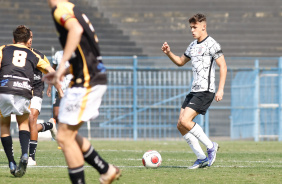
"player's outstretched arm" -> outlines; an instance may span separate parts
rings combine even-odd
[[[219,85],[218,90],[215,96],[215,100],[218,102],[222,100],[223,98],[224,92],[225,80],[226,82],[227,68],[226,62],[223,54],[222,56],[217,59],[216,58],[216,62],[220,69],[220,74]]]
[[[181,57],[177,56],[173,53],[171,52],[170,47],[167,42],[164,42],[164,43],[161,49],[162,49],[163,52],[169,57],[172,62],[173,62],[178,66],[182,66],[188,62],[189,60],[190,62],[190,59],[183,55]]]
[[[64,28],[68,30],[66,45],[65,44],[63,55],[58,68],[55,74],[55,86],[60,84],[60,81],[62,81],[65,74],[65,64],[71,57],[73,53],[77,48],[80,42],[82,34],[83,34],[83,28],[80,24],[77,19],[70,19],[65,23]]]

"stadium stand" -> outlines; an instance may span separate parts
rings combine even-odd
[[[161,50],[161,46],[164,41],[168,42],[175,54],[182,55],[188,45],[193,39],[189,30],[188,18],[194,14],[200,12],[206,14],[208,19],[208,33],[220,43],[226,57],[277,57],[281,55],[282,47],[282,39],[279,39],[282,31],[281,20],[281,0],[250,0],[246,1],[242,0],[215,0],[211,1],[207,0],[190,1],[184,0],[120,0],[70,0],[76,3],[79,7],[85,11],[94,25],[99,38],[102,55],[107,56],[130,56],[134,55],[143,56],[164,56]],[[56,50],[61,50],[46,1],[26,0],[0,0],[0,20],[1,24],[0,37],[0,41],[1,45],[11,43],[12,39],[12,31],[18,24],[24,24],[28,26],[33,30],[34,36],[34,40],[33,47],[41,51],[48,56],[52,55],[52,46]],[[211,109],[210,118],[210,135],[215,136],[229,136],[229,120],[230,110],[224,109],[219,113],[214,113]],[[225,98],[221,103],[213,103],[212,106],[230,106],[230,82],[233,76],[229,74],[226,81]],[[227,60],[228,67],[253,67],[253,63],[246,60]],[[261,63],[260,67],[268,67],[277,66],[277,61],[269,61]],[[49,111],[42,111],[40,118],[46,120],[50,118],[51,114]],[[45,105],[50,105],[50,101],[44,101]]]
[[[52,55],[51,47],[55,47],[55,50],[60,50],[61,46],[59,45],[57,36],[55,30],[53,20],[51,19],[50,10],[46,2],[47,1],[25,0],[18,0],[4,1],[2,0],[0,8],[0,18],[2,30],[1,29],[0,44],[7,44],[12,42],[12,31],[17,25],[24,24],[28,26],[33,30],[34,34],[34,40],[33,47],[36,48],[46,55]],[[103,17],[103,13],[101,13],[94,7],[90,7],[86,1],[74,1],[80,7],[84,10],[94,25],[100,41],[100,45],[101,49],[103,55],[115,56],[134,55],[143,55],[141,48],[136,47],[135,43],[129,39],[129,36],[124,35],[122,31],[119,28],[118,30],[116,25],[110,24],[108,19]]]
[[[279,0],[250,0],[246,1],[240,0],[216,0],[212,1],[204,0],[193,1],[177,0],[172,1],[168,0],[146,0],[142,1],[134,0],[105,0],[101,1],[95,0],[73,0],[77,5],[86,12],[90,19],[94,24],[95,28],[100,40],[101,49],[103,55],[116,56],[129,56],[134,55],[157,56],[163,55],[160,49],[162,43],[166,41],[170,43],[176,54],[182,54],[192,38],[189,30],[188,17],[198,12],[202,12],[206,14],[208,18],[208,32],[213,37],[222,45],[224,52],[226,56],[237,56],[241,57],[246,56],[280,56],[282,40],[278,39],[282,30],[280,25],[281,19],[281,8]],[[51,55],[51,47],[54,46],[56,50],[60,49],[51,17],[49,9],[45,1],[28,0],[13,0],[7,1],[1,0],[0,12],[1,30],[0,43],[5,44],[11,42],[12,37],[11,31],[17,24],[26,24],[34,30],[34,47],[37,48],[47,55]]]
[[[280,35],[282,28],[280,25],[281,19],[281,1],[277,0],[250,0],[246,1],[242,0],[215,0],[211,1],[207,0],[190,1],[180,0],[145,0],[141,1],[135,0],[103,0],[98,2],[99,8],[112,23],[117,24],[119,28],[129,35],[131,39],[135,41],[139,47],[143,48],[146,55],[153,56],[157,56],[161,55],[160,47],[165,40],[173,46],[175,53],[182,54],[192,38],[189,29],[188,18],[194,14],[200,12],[207,15],[208,23],[208,33],[218,41],[222,46],[226,56],[281,56],[281,47],[282,39],[277,39]]]

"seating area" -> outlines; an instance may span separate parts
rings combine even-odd
[[[115,24],[135,41],[138,46],[144,49],[144,54],[151,56],[157,56],[162,55],[160,48],[163,42],[166,41],[170,44],[174,52],[178,54],[183,54],[190,41],[193,40],[189,28],[188,18],[197,13],[201,12],[207,15],[208,25],[207,29],[209,34],[217,40],[221,45],[226,56],[236,56],[240,57],[247,56],[264,56],[269,57],[281,55],[281,49],[282,40],[276,38],[279,38],[282,30],[281,22],[282,18],[281,11],[281,1],[277,0],[250,0],[246,1],[240,0],[216,0],[212,1],[204,0],[193,1],[177,0],[145,0],[141,1],[135,0],[104,0],[98,2],[98,7],[113,24]]]
[[[52,46],[55,51],[61,49],[56,33],[53,21],[51,18],[51,11],[48,6],[46,1],[26,0],[16,0],[4,1],[2,0],[0,8],[1,31],[0,40],[1,45],[4,44],[8,44],[12,42],[12,32],[17,26],[22,24],[26,25],[32,29],[34,36],[33,47],[39,50],[47,56],[52,56]],[[103,17],[103,13],[100,13],[96,7],[91,7],[86,1],[74,1],[87,15],[92,22],[99,38],[102,55],[113,56],[136,55],[143,55],[141,48],[136,47],[135,42],[131,41],[127,35],[123,34],[122,30],[118,29],[116,25],[110,23],[107,18]]]
[[[101,1],[95,0],[75,0],[71,2],[75,2],[89,17],[93,24],[100,40],[100,44],[103,55],[112,56],[130,56],[134,55],[155,56],[163,55],[160,49],[163,42],[166,41],[170,44],[173,51],[177,54],[182,54],[185,50],[189,43],[193,39],[190,33],[188,21],[189,17],[196,13],[201,12],[207,15],[208,23],[208,33],[220,43],[226,56],[261,56],[265,57],[280,56],[282,49],[282,40],[278,39],[282,30],[281,19],[282,19],[280,1],[278,0],[251,0],[247,1],[239,0],[220,0],[210,1],[204,0],[194,1],[176,0],[172,1],[166,0],[146,0],[142,1],[134,0],[105,0]],[[34,32],[34,47],[37,48],[47,55],[51,55],[51,46],[56,50],[60,49],[50,13],[50,9],[45,1],[27,0],[13,0],[7,1],[1,0],[0,14],[1,26],[0,44],[5,44],[10,43],[12,39],[12,31],[18,24],[24,24],[30,27]]]

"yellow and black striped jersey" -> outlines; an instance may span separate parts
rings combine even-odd
[[[12,44],[10,45],[4,45],[0,47],[0,58],[1,63],[0,74],[0,93],[11,94],[22,96],[31,99],[32,95],[32,85],[34,78],[34,71],[36,67],[42,72],[46,73],[45,68],[50,65],[45,61],[37,54],[25,46],[20,44]]]
[[[81,39],[80,43],[75,51],[72,58],[69,60],[70,66],[70,71],[73,76],[73,78],[70,84],[71,87],[90,87],[99,84],[107,84],[106,70],[102,62],[100,54],[100,50],[98,44],[98,39],[93,26],[85,14],[80,12],[76,6],[72,3],[68,2],[62,2],[52,9],[52,14],[55,24],[57,30],[59,35],[59,39],[62,46],[64,48],[66,43],[68,30],[63,27],[67,21],[73,21],[75,18],[80,23],[84,30]]]

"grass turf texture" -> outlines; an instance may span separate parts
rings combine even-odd
[[[218,141],[220,148],[215,162],[213,166],[209,168],[192,170],[188,170],[187,167],[191,166],[196,159],[190,148],[185,141],[121,141],[91,141],[94,147],[104,159],[120,167],[123,172],[122,177],[115,183],[120,184],[150,184],[154,183],[163,184],[206,183],[272,183],[281,183],[282,175],[282,142],[256,142],[234,141]],[[64,158],[61,150],[57,149],[57,144],[53,141],[39,141],[37,149],[36,160],[38,166],[28,167],[25,175],[21,178],[16,178],[10,174],[8,167],[6,156],[1,145],[0,158],[0,183],[26,184],[35,183],[49,184],[60,183],[70,183]],[[156,169],[147,169],[142,166],[142,155],[148,150],[155,150],[159,151],[163,159],[162,165]],[[85,169],[86,183],[98,183],[99,174],[87,164],[85,164]],[[14,152],[16,161],[18,164],[20,153],[20,148],[18,140],[14,140]]]

